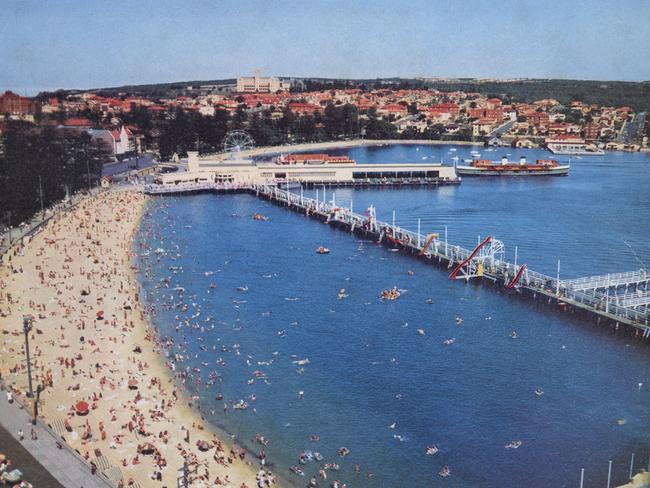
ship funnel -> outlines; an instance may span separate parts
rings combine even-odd
[[[521,155],[519,164],[522,166],[526,165],[526,157]]]
[[[507,156],[503,156],[501,159],[501,164],[503,165],[507,165],[508,163],[508,161]]]

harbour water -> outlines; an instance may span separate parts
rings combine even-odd
[[[152,199],[141,227],[138,247],[142,284],[155,311],[153,321],[162,336],[172,338],[185,360],[175,366],[203,379],[199,391],[190,379],[185,383],[191,391],[198,391],[205,416],[258,451],[262,446],[251,442],[257,432],[271,440],[265,452],[280,474],[303,487],[322,463],[312,462],[302,466],[305,478],[288,474],[302,450],[317,451],[341,470],[328,472],[327,487],[334,478],[346,481],[349,487],[412,486],[494,487],[513,486],[578,486],[580,467],[586,468],[585,486],[605,486],[608,459],[614,460],[614,482],[626,481],[631,453],[636,453],[639,468],[649,462],[650,376],[646,345],[633,337],[500,292],[490,286],[448,281],[447,272],[246,195],[205,195]],[[560,258],[562,276],[573,277],[638,269],[650,262],[650,204],[650,154],[610,153],[605,156],[573,159],[568,178],[465,178],[460,186],[431,189],[334,190],[336,202],[359,211],[374,203],[380,219],[391,222],[394,209],[398,225],[415,230],[420,218],[423,233],[448,231],[450,241],[469,247],[488,233],[505,242],[509,260],[518,245],[518,262],[525,262],[533,269],[553,276]],[[398,145],[341,150],[359,162],[429,162],[470,156],[467,147]],[[484,158],[548,158],[546,151],[478,148]],[[379,301],[380,290],[395,286],[405,291],[396,302]],[[223,409],[224,402],[248,402],[246,410]],[[436,476],[443,464],[451,468],[451,478]],[[254,211],[268,216],[269,221],[252,221]],[[329,256],[314,253],[320,245],[331,248]],[[336,454],[342,445],[351,451],[344,459]],[[435,444],[440,452],[427,456],[426,447]],[[517,439],[523,443],[516,449],[504,447]]]

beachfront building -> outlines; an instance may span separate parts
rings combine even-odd
[[[283,81],[274,76],[268,77],[262,77],[258,69],[253,77],[241,77],[237,78],[236,92],[241,93],[275,93],[279,91],[289,91],[291,82]]]
[[[0,95],[0,115],[4,115],[7,114],[11,116],[16,115],[20,116],[25,115],[32,115],[36,113],[39,107],[39,103],[27,97],[23,97],[10,91],[6,91],[4,94]]]
[[[357,164],[354,160],[340,156],[335,157],[321,154],[305,156],[299,155],[290,155],[278,158],[273,162],[263,162],[250,159],[223,159],[213,156],[199,156],[197,152],[188,152],[187,171],[157,174],[155,178],[156,183],[166,185],[175,185],[183,183],[201,183],[224,182],[239,184],[275,183],[279,181],[301,182],[352,183],[356,181],[372,179],[380,180],[384,179],[397,180],[438,178],[445,180],[455,180],[456,176],[454,168],[437,163],[389,164]]]
[[[104,146],[108,149],[112,158],[118,160],[128,156],[134,153],[136,148],[135,139],[131,131],[127,127],[123,126],[118,130],[96,129],[89,129],[85,131],[94,139],[100,140],[104,142]]]

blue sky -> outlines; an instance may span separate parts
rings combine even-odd
[[[258,67],[263,73],[285,76],[350,77],[431,76],[468,77],[545,77],[614,80],[650,80],[650,0],[406,0],[345,0],[249,1],[195,0],[173,1],[127,0],[0,0],[0,90],[11,89],[31,95],[42,89],[99,87],[186,80],[227,78],[250,73]]]

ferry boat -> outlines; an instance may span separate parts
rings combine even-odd
[[[570,164],[559,164],[556,160],[548,159],[542,159],[538,160],[534,163],[528,163],[525,157],[521,157],[519,163],[511,162],[504,156],[499,163],[498,161],[476,159],[463,161],[463,164],[456,164],[456,173],[461,176],[530,176],[539,175],[566,176],[570,168]]]

